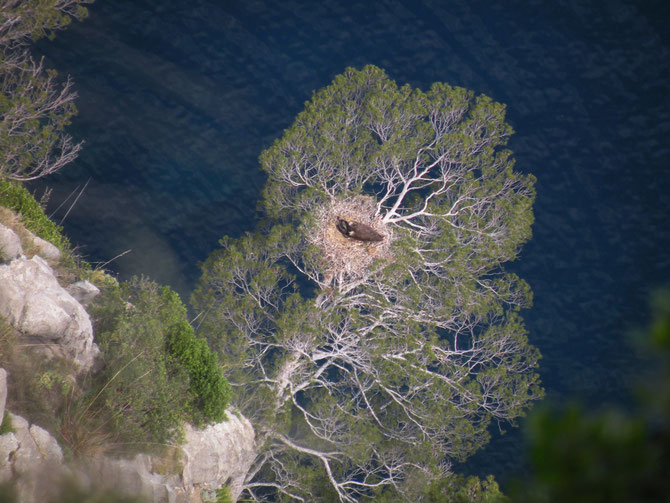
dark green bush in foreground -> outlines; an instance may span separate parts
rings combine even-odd
[[[637,503],[670,501],[670,291],[656,293],[652,307],[654,317],[651,324],[640,340],[651,348],[647,364],[649,372],[642,387],[637,405],[627,410],[612,409],[598,413],[585,411],[576,405],[563,410],[546,408],[535,413],[530,420],[530,456],[533,467],[533,476],[521,481],[509,492],[514,503]]]

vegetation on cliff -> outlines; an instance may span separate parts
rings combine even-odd
[[[63,253],[67,253],[71,251],[71,244],[67,238],[62,232],[62,227],[53,222],[44,212],[44,210],[27,189],[18,183],[0,178],[0,206],[7,208],[11,210],[20,216],[21,222],[26,228],[37,236],[57,246]]]
[[[71,378],[72,369],[67,362],[44,362],[19,349],[19,334],[0,319],[0,364],[10,369],[11,383],[10,401],[15,411],[25,413],[51,430],[73,454],[94,450],[153,450],[179,439],[181,423],[185,420],[201,425],[224,420],[231,390],[219,367],[216,355],[210,351],[204,339],[195,335],[188,321],[186,310],[175,292],[143,279],[120,284],[100,270],[95,270],[76,255],[61,228],[47,217],[42,207],[19,182],[36,179],[58,171],[75,158],[81,147],[64,130],[75,113],[73,84],[70,79],[59,79],[55,71],[45,69],[43,60],[34,60],[28,44],[85,17],[87,0],[7,0],[0,7],[0,72],[2,91],[0,98],[0,204],[4,209],[0,218],[20,234],[30,232],[56,245],[62,251],[56,274],[63,285],[85,278],[93,282],[104,291],[89,309],[96,327],[95,340],[104,351],[96,371],[75,381]]]
[[[186,311],[177,294],[167,287],[160,287],[147,279],[135,279],[117,286],[107,287],[89,310],[94,320],[95,339],[102,352],[102,368],[94,377],[92,389],[81,403],[89,403],[87,414],[95,419],[98,430],[113,433],[113,440],[108,443],[120,442],[123,451],[131,444],[135,450],[149,450],[177,441],[182,423],[185,419],[197,425],[223,421],[230,396],[230,389],[220,370],[216,355],[210,351],[204,339],[195,335],[187,320]]]

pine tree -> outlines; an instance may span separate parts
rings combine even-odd
[[[203,276],[192,300],[200,315],[200,329],[220,355],[234,389],[236,406],[255,423],[260,450],[245,487],[252,500],[274,499],[279,494],[299,500],[355,502],[391,486],[407,499],[416,499],[431,482],[447,474],[452,460],[462,460],[486,443],[490,421],[509,422],[522,415],[542,392],[535,372],[540,353],[529,344],[519,310],[530,305],[532,292],[524,281],[502,268],[531,236],[534,178],[514,171],[512,153],[504,147],[513,130],[504,121],[505,107],[484,96],[437,82],[426,92],[406,86],[399,87],[381,70],[370,65],[361,70],[348,69],[329,86],[317,92],[282,137],[260,156],[268,179],[261,203],[267,219],[256,232],[236,240],[227,239],[203,266]],[[354,240],[347,230],[364,226],[383,238],[379,241]]]

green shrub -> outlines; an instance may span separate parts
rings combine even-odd
[[[187,371],[189,378],[189,387],[193,397],[191,419],[197,424],[204,422],[219,422],[225,419],[225,410],[230,400],[230,386],[219,368],[218,359],[215,353],[211,351],[204,338],[196,336],[193,329],[187,321],[187,312],[177,293],[173,291],[168,287],[161,287],[159,296],[164,304],[164,318],[166,325],[166,347],[171,357]]]
[[[176,293],[165,287],[162,291],[163,298],[167,300],[172,312],[180,314],[180,319],[175,319],[173,324],[169,327],[167,338],[167,346],[170,353],[187,371],[190,379],[190,389],[194,397],[193,420],[197,425],[203,422],[219,422],[225,419],[225,409],[230,401],[231,393],[230,386],[219,368],[217,355],[211,351],[204,338],[196,336],[192,328],[186,319],[186,310]]]
[[[188,378],[182,368],[174,364],[165,350],[165,334],[167,327],[165,317],[165,306],[154,284],[144,280],[134,281],[104,290],[89,311],[95,321],[96,341],[102,351],[103,367],[94,378],[92,390],[84,400],[87,404],[76,416],[77,422],[85,420],[85,415],[93,419],[94,431],[108,431],[113,436],[112,440],[124,449],[137,450],[148,450],[172,443],[179,437],[181,423],[187,417],[184,404],[191,401],[187,384]]]
[[[12,433],[16,431],[14,428],[10,417],[8,411],[5,410],[4,415],[4,416],[0,425],[0,435],[3,435],[7,433]]]
[[[503,503],[507,500],[500,490],[492,475],[489,475],[484,481],[475,476],[467,476],[456,474],[452,474],[443,479],[433,482],[423,497],[426,503]]]
[[[64,252],[70,252],[71,245],[68,239],[62,235],[62,228],[49,219],[40,205],[30,193],[30,192],[18,183],[6,180],[0,180],[0,205],[8,208],[21,215],[24,226],[33,233],[39,237],[52,243]]]
[[[203,489],[201,492],[201,499],[202,503],[234,503],[228,486],[224,485],[219,488],[215,490],[207,490]]]
[[[165,445],[179,439],[181,421],[188,419],[197,424],[223,420],[230,395],[230,389],[218,366],[215,355],[208,348],[204,340],[195,336],[186,318],[186,310],[175,292],[145,279],[135,279],[120,285],[106,288],[90,309],[95,323],[96,340],[103,354],[104,367],[96,376],[92,391],[87,398],[92,405],[85,408],[95,417],[96,429],[106,429],[115,434],[119,442],[147,450],[147,445]]]

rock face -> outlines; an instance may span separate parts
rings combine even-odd
[[[201,502],[203,493],[212,493],[225,484],[229,484],[231,496],[235,499],[240,495],[244,478],[256,455],[255,434],[252,426],[247,419],[230,411],[226,412],[230,420],[197,430],[187,424],[185,430],[185,441],[179,448],[180,454],[172,469],[165,473],[160,459],[140,453],[132,459],[114,459],[102,456],[86,460],[75,469],[84,476],[85,485],[100,486],[104,489],[115,489],[131,495],[141,494],[151,503],[182,503]]]
[[[196,430],[188,425],[185,432],[186,441],[182,447],[185,457],[185,462],[182,474],[184,485],[198,487],[208,490],[217,490],[224,482],[229,484],[231,494],[235,500],[240,494],[245,477],[256,455],[253,426],[246,418],[233,412],[228,411],[228,421],[209,426],[202,430]]]
[[[0,262],[8,262],[21,256],[24,252],[20,237],[10,228],[0,223]],[[61,251],[53,244],[37,236],[24,228],[26,242],[24,243],[27,248],[33,247],[37,254],[47,260],[54,262],[58,262],[61,257]]]
[[[31,244],[37,249],[37,253],[45,259],[55,262],[59,261],[61,257],[61,252],[56,246],[49,242],[27,231],[30,237]]]
[[[45,496],[53,490],[53,483],[69,472],[63,465],[63,454],[57,442],[44,430],[36,425],[30,425],[23,417],[9,413],[12,426],[15,431],[0,436],[0,482],[14,480],[19,497],[19,501],[27,503],[36,503],[45,500]]]
[[[0,263],[10,261],[21,256],[23,252],[20,239],[14,231],[0,223]]]
[[[95,285],[86,280],[73,283],[66,288],[66,289],[70,295],[85,307],[101,292]]]
[[[35,424],[31,425],[22,417],[8,412],[14,431],[0,436],[0,483],[12,480],[17,489],[22,503],[37,503],[43,501],[45,496],[63,476],[73,476],[84,487],[113,490],[130,495],[141,495],[148,501],[154,503],[190,503],[201,502],[204,493],[212,494],[224,484],[229,484],[232,499],[237,499],[241,491],[244,478],[252,463],[256,453],[253,426],[244,418],[228,410],[228,421],[209,426],[202,431],[186,426],[186,442],[179,447],[178,461],[166,472],[162,460],[142,453],[131,459],[116,459],[104,456],[82,459],[71,466],[64,465],[62,451],[54,438],[46,431]]]
[[[118,491],[128,495],[142,495],[148,502],[163,503],[190,503],[188,496],[180,487],[179,480],[177,476],[165,476],[151,472],[152,465],[150,456],[141,454],[132,459],[115,459],[102,456],[83,460],[75,467],[75,471],[80,481],[86,486],[101,489]]]
[[[99,350],[93,342],[92,328],[89,316],[82,306],[64,289],[60,286],[47,262],[39,256],[35,256],[31,259],[19,258],[6,265],[0,265],[0,314],[13,326],[22,333],[27,343],[33,344],[46,354],[62,356],[75,362],[82,371],[90,369]]]
[[[234,500],[239,496],[245,477],[256,456],[255,434],[251,422],[229,409],[227,421],[198,430],[189,425],[185,425],[185,442],[175,449],[175,457],[169,461],[141,453],[130,460],[110,458],[103,455],[83,459],[72,465],[64,464],[63,454],[57,442],[47,431],[19,416],[8,412],[14,431],[0,435],[0,482],[11,481],[16,486],[20,501],[26,503],[41,503],[64,475],[72,476],[84,486],[120,491],[132,495],[142,495],[152,503],[201,503],[203,494],[211,495],[226,483]],[[84,307],[100,292],[89,281],[81,281],[64,288],[60,286],[47,260],[56,261],[61,257],[58,248],[34,236],[31,242],[40,252],[31,259],[24,257],[19,237],[10,229],[0,225],[0,316],[21,333],[21,344],[33,346],[42,353],[59,356],[75,362],[81,371],[90,370],[99,351],[94,343],[91,321]],[[5,412],[7,393],[7,372],[0,367],[0,422]]]

